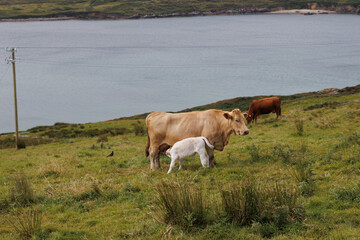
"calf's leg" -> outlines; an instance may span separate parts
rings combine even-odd
[[[202,149],[198,152],[198,153],[200,157],[201,163],[204,168],[207,167],[209,167],[209,157],[205,150],[205,148],[204,148]]]
[[[175,165],[177,157],[176,159],[175,155],[174,157],[171,157],[171,161],[169,169],[167,173],[169,174],[172,170]]]

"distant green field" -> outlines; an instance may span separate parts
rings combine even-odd
[[[272,8],[281,7],[288,9],[309,8],[311,4],[316,3],[318,7],[333,7],[349,5],[356,8],[360,5],[358,0],[318,0],[314,1],[296,0],[228,0],[139,0],[135,1],[131,0],[0,0],[0,18],[18,18],[41,17],[55,17],[64,16],[82,18],[101,18],[107,15],[113,14],[113,17],[128,17],[136,15],[161,15],[175,13],[204,12],[245,8],[252,8],[256,7],[267,8]]]
[[[319,93],[281,96],[283,120],[275,120],[275,113],[259,117],[258,124],[249,126],[250,134],[246,136],[231,136],[229,144],[222,152],[215,151],[216,167],[212,169],[202,169],[198,156],[184,160],[183,170],[174,169],[171,175],[166,174],[171,159],[161,156],[162,170],[150,172],[150,164],[144,153],[147,137],[144,133],[144,119],[133,119],[84,124],[72,124],[58,123],[53,126],[36,127],[20,134],[26,136],[27,148],[18,150],[10,148],[13,140],[11,135],[0,135],[0,218],[0,239],[158,239],[162,238],[177,239],[261,239],[270,237],[274,239],[358,239],[360,231],[360,85],[354,88],[348,88],[336,94]],[[175,200],[189,195],[188,200],[195,208],[188,208],[181,204],[176,211],[185,210],[183,218],[166,221],[164,208],[160,208],[161,191],[165,191],[165,197],[170,200],[173,188],[182,193]],[[214,108],[231,109],[237,107],[245,111],[252,100],[239,98],[197,108]],[[243,186],[242,191],[232,193],[239,197],[228,202],[228,207],[224,208],[224,199],[231,190]],[[257,199],[272,199],[260,213],[248,212],[256,206],[264,204]],[[250,217],[241,222],[235,221],[237,214]],[[235,202],[242,204],[251,202],[256,205],[247,205],[237,210]],[[286,201],[294,203],[295,208],[288,208]],[[246,192],[246,201],[241,197]],[[113,151],[115,156],[107,157]],[[194,211],[202,208],[202,212]]]

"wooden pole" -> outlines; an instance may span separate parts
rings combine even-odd
[[[12,55],[12,60],[13,76],[13,80],[14,96],[14,100],[15,118],[15,136],[16,148],[19,149],[19,143],[18,126],[18,119],[17,102],[17,97],[16,84],[16,80],[15,63],[15,48],[13,48],[11,49]]]

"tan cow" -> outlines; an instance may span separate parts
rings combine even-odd
[[[174,114],[162,112],[153,112],[148,115],[146,119],[148,138],[146,149],[146,156],[150,155],[151,169],[160,168],[160,152],[162,152],[179,141],[186,138],[203,136],[209,140],[216,150],[222,151],[227,144],[228,144],[231,133],[235,133],[237,135],[247,135],[249,131],[245,124],[245,117],[238,108],[230,112],[212,109],[212,110],[190,112],[186,113],[178,113]],[[209,162],[211,167],[214,167],[214,154],[213,149],[207,147],[207,151],[209,155]]]

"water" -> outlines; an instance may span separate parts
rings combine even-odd
[[[237,16],[223,16],[117,21],[73,21],[0,23],[0,83],[0,132],[14,131],[12,76],[11,67],[2,60],[11,54],[5,52],[4,48],[8,46],[18,47],[16,67],[18,94],[19,128],[23,130],[40,125],[49,125],[58,122],[83,123],[100,121],[152,111],[177,111],[182,109],[240,96],[250,96],[266,94],[286,95],[296,93],[319,90],[330,87],[340,88],[360,84],[360,17],[355,15],[314,15],[310,16],[296,15],[239,15]]]

